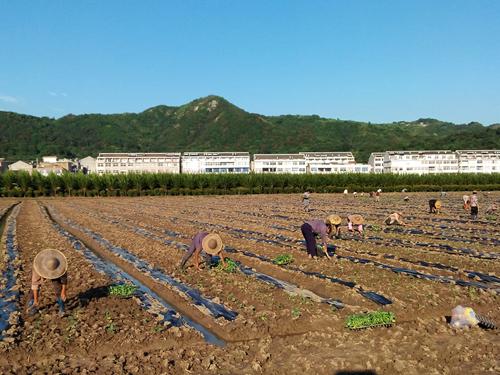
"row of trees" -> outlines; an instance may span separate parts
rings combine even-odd
[[[32,197],[41,196],[127,196],[152,195],[248,194],[271,193],[298,193],[306,191],[331,193],[342,192],[346,187],[349,191],[368,192],[381,188],[385,191],[400,191],[404,188],[410,191],[461,191],[474,189],[489,190],[500,190],[500,174],[450,174],[428,175],[362,174],[330,174],[326,175],[310,174],[299,175],[285,174],[204,174],[193,175],[187,174],[156,174],[98,175],[94,174],[86,175],[81,173],[43,176],[35,172],[31,175],[25,172],[7,172],[0,175],[0,196]]]

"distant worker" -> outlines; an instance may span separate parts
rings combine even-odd
[[[341,237],[341,224],[342,220],[340,216],[336,215],[329,215],[327,219],[330,223],[332,226],[332,232],[331,237],[335,236],[335,238],[340,239]]]
[[[402,213],[398,212],[395,212],[391,214],[385,219],[385,224],[388,225],[399,225],[406,226],[405,222],[404,222]]]
[[[445,191],[441,191],[440,193],[440,197],[442,198],[446,197],[447,193]]]
[[[463,195],[462,200],[463,198],[463,206],[464,210],[468,211],[470,208],[470,197],[467,195]]]
[[[308,221],[304,223],[301,227],[301,231],[305,240],[308,256],[313,259],[316,259],[318,255],[318,252],[315,235],[319,235],[322,241],[323,250],[327,257],[330,258],[327,249],[327,240],[328,236],[332,234],[332,224],[329,215],[326,220],[314,219]]]
[[[441,201],[436,199],[432,199],[430,200],[429,201],[429,213],[439,213],[442,206]]]
[[[476,220],[478,215],[478,200],[477,191],[473,191],[472,195],[470,198],[470,208],[471,218],[472,220]]]
[[[410,198],[408,197],[410,196],[406,196],[402,199],[406,202],[408,202]]]
[[[303,193],[302,198],[303,207],[304,211],[309,212],[310,210],[309,205],[310,207],[310,195],[309,191],[307,191]]]
[[[59,309],[59,315],[63,317],[65,310],[65,305],[67,289],[67,260],[65,256],[61,251],[53,249],[44,249],[37,254],[33,262],[30,298],[28,304],[28,311],[30,315],[37,313],[40,305],[41,287],[48,279],[51,282]]]
[[[496,213],[496,212],[498,209],[496,204],[494,203],[493,203],[488,206],[488,207],[485,211],[486,214],[492,214]]]
[[[361,236],[363,236],[363,229],[364,219],[361,215],[355,214],[354,215],[350,215],[347,217],[348,221],[348,230],[351,232],[356,232]],[[353,225],[357,227],[354,229]]]
[[[379,188],[375,193],[375,201],[378,202],[380,201],[380,195],[381,191]]]
[[[345,189],[343,193],[344,193],[345,196],[349,195],[348,194],[348,189]]]
[[[202,255],[207,265],[212,264],[212,256],[218,255],[223,266],[225,267],[223,244],[221,237],[217,233],[199,232],[193,238],[189,249],[182,259],[179,268],[184,269],[187,262],[194,254],[195,257],[194,262],[196,270],[200,271],[200,255]]]
[[[353,195],[356,199],[357,196],[357,192],[355,191],[354,190]]]

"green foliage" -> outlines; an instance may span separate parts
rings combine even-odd
[[[374,327],[378,326],[391,325],[396,322],[395,316],[392,312],[379,311],[375,312],[361,314],[354,314],[348,316],[345,323],[345,327],[351,329],[360,329]]]
[[[117,327],[109,311],[106,311],[105,314],[105,328],[106,332],[113,334],[116,333],[117,329]]]
[[[352,151],[360,161],[367,160],[371,152],[388,150],[463,149],[500,149],[500,126],[485,127],[475,123],[457,125],[432,119],[422,119],[412,122],[400,122],[388,124],[378,124],[322,118],[318,116],[265,116],[246,112],[220,97],[208,96],[179,107],[157,106],[141,113],[70,115],[57,119],[38,117],[0,111],[0,157],[13,160],[28,160],[45,155],[55,155],[72,158],[96,155],[100,152],[141,152],[162,151],[179,152],[192,150],[201,151],[247,151],[253,153],[286,153],[304,151]]]
[[[382,186],[384,192],[399,191],[405,188],[409,191],[456,191],[479,190],[487,191],[500,190],[500,174],[446,174],[420,175],[366,174],[294,174],[199,174],[195,175],[177,174],[158,174],[98,175],[94,174],[86,175],[81,173],[43,176],[37,173],[31,175],[24,173],[7,172],[0,175],[0,197],[75,196],[105,196],[184,195],[258,194],[263,193],[298,193],[307,190],[320,193],[338,193],[357,185],[357,192],[375,191]]]
[[[295,319],[299,318],[302,314],[299,308],[295,307],[293,309],[292,307],[291,314],[294,319]]]
[[[110,296],[116,296],[122,298],[128,298],[134,295],[134,294],[138,287],[136,285],[128,284],[120,284],[118,285],[112,285],[108,287],[108,291]]]
[[[239,268],[237,263],[233,260],[229,258],[224,258],[226,266],[223,266],[222,262],[219,262],[216,268],[215,269],[216,271],[228,273],[233,273],[237,271],[238,269]]]
[[[285,265],[293,263],[294,260],[292,255],[290,254],[281,254],[274,258],[273,263],[279,265]]]

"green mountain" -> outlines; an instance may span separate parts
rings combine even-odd
[[[397,122],[389,124],[375,124],[322,118],[316,115],[308,116],[289,115],[277,116],[265,116],[246,112],[220,97],[208,96],[178,107],[160,105],[140,113],[68,115],[58,119],[32,116],[0,111],[0,157],[12,160],[22,159],[27,160],[46,155],[73,157],[95,156],[100,152],[171,152],[194,151],[248,151],[252,153],[293,153],[301,151],[353,151],[358,161],[366,161],[371,152],[391,150],[446,149],[500,149],[500,129],[497,124],[489,127],[476,123],[458,125],[433,119],[422,119],[412,122]]]

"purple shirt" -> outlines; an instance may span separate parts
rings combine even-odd
[[[197,250],[202,250],[202,242],[205,237],[210,233],[207,232],[198,232],[193,239],[189,248],[189,249],[182,259],[180,265],[181,268],[184,268],[186,263],[192,256],[195,252]]]
[[[324,246],[327,246],[327,226],[323,220],[315,219],[313,219],[305,222],[311,226],[312,230],[315,234],[321,235],[321,237]]]

